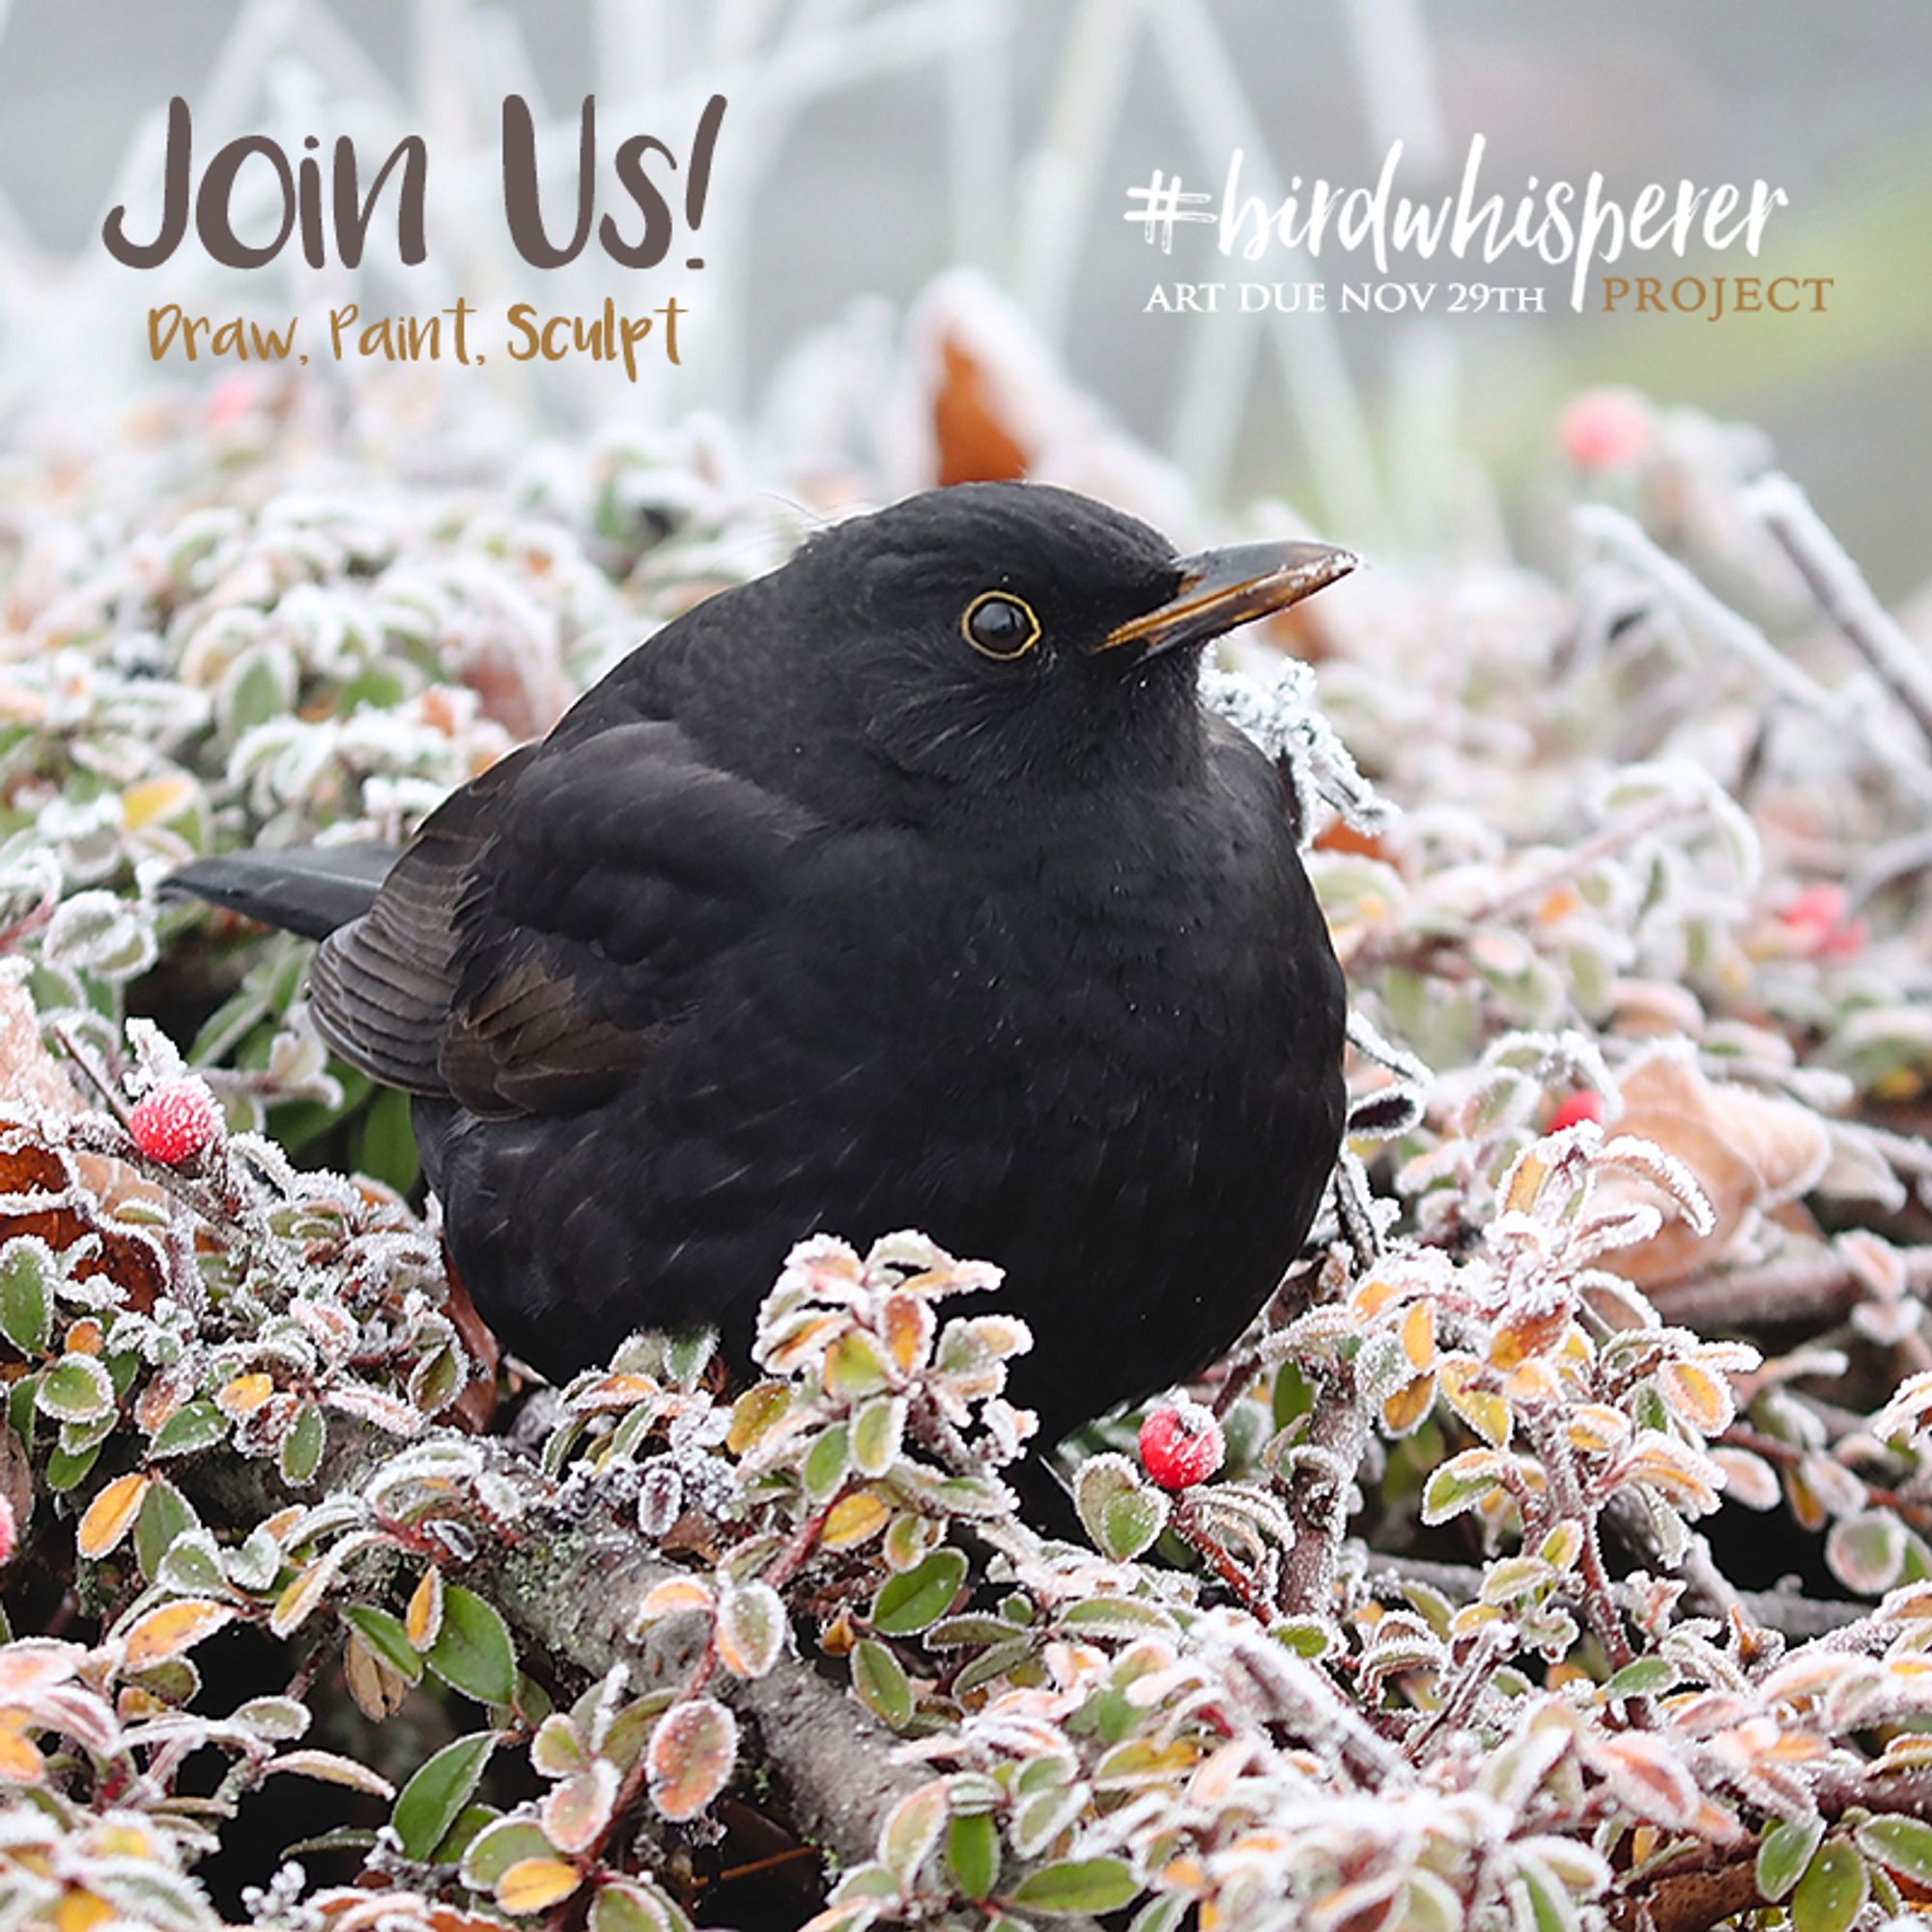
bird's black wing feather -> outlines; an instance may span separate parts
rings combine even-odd
[[[368,912],[384,880],[399,855],[392,845],[359,843],[326,847],[311,846],[213,854],[187,864],[162,882],[164,895],[187,895],[279,928],[319,940]]]
[[[320,1032],[341,1057],[386,1084],[419,1094],[443,1095],[450,1091],[438,1063],[456,986],[454,963],[459,935],[458,911],[465,886],[494,836],[504,805],[537,748],[526,746],[447,799],[424,824],[413,842],[393,865],[367,914],[331,933],[318,951],[310,975],[310,1002]]]
[[[796,842],[813,824],[799,808],[708,762],[672,723],[630,721],[562,746],[534,748],[494,787],[494,771],[441,808],[396,867],[371,914],[325,946],[313,981],[323,1031],[356,1064],[398,1087],[450,1097],[484,1118],[575,1111],[601,1101],[648,1059],[660,1035],[696,1002],[717,960],[756,929],[761,913],[782,889]]]

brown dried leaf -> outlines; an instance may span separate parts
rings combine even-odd
[[[1618,1133],[1652,1142],[1690,1168],[1711,1205],[1715,1225],[1701,1234],[1683,1217],[1671,1218],[1651,1238],[1617,1251],[1615,1270],[1646,1288],[1683,1279],[1719,1260],[1752,1214],[1770,1210],[1803,1194],[1823,1173],[1831,1158],[1831,1139],[1822,1120],[1794,1103],[1708,1080],[1692,1061],[1672,1047],[1659,1047],[1633,1063],[1618,1083],[1623,1103]],[[1599,1175],[1595,1205],[1601,1209],[1659,1199],[1660,1190],[1627,1172],[1611,1171]]]

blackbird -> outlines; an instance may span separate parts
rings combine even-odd
[[[455,1266],[484,1317],[515,1351],[558,1377],[604,1359],[631,1330],[714,1324],[742,1362],[757,1303],[794,1242],[821,1230],[863,1241],[906,1227],[1006,1270],[999,1303],[1034,1329],[1013,1394],[1040,1411],[1044,1438],[1199,1371],[1238,1337],[1298,1251],[1337,1151],[1343,1114],[1344,982],[1298,853],[1292,795],[1277,765],[1199,701],[1199,658],[1209,639],[1315,591],[1354,567],[1349,553],[1310,542],[1255,544],[1184,557],[1144,523],[1047,485],[971,484],[924,494],[824,530],[780,569],[703,602],[627,657],[554,726],[447,799],[406,848],[322,848],[209,858],[175,875],[182,890],[322,941],[310,974],[314,1020],[342,1060],[412,1095],[414,1127]]]

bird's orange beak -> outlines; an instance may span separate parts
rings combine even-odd
[[[1313,542],[1264,542],[1220,549],[1180,559],[1181,582],[1174,597],[1113,629],[1094,649],[1102,651],[1128,644],[1141,644],[1143,657],[1211,639],[1296,603],[1355,569],[1360,559],[1348,550]]]

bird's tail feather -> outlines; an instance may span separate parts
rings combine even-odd
[[[215,855],[193,862],[169,876],[163,891],[194,896],[284,930],[319,940],[368,912],[384,880],[399,855],[396,847],[372,843],[326,847],[294,847]]]

